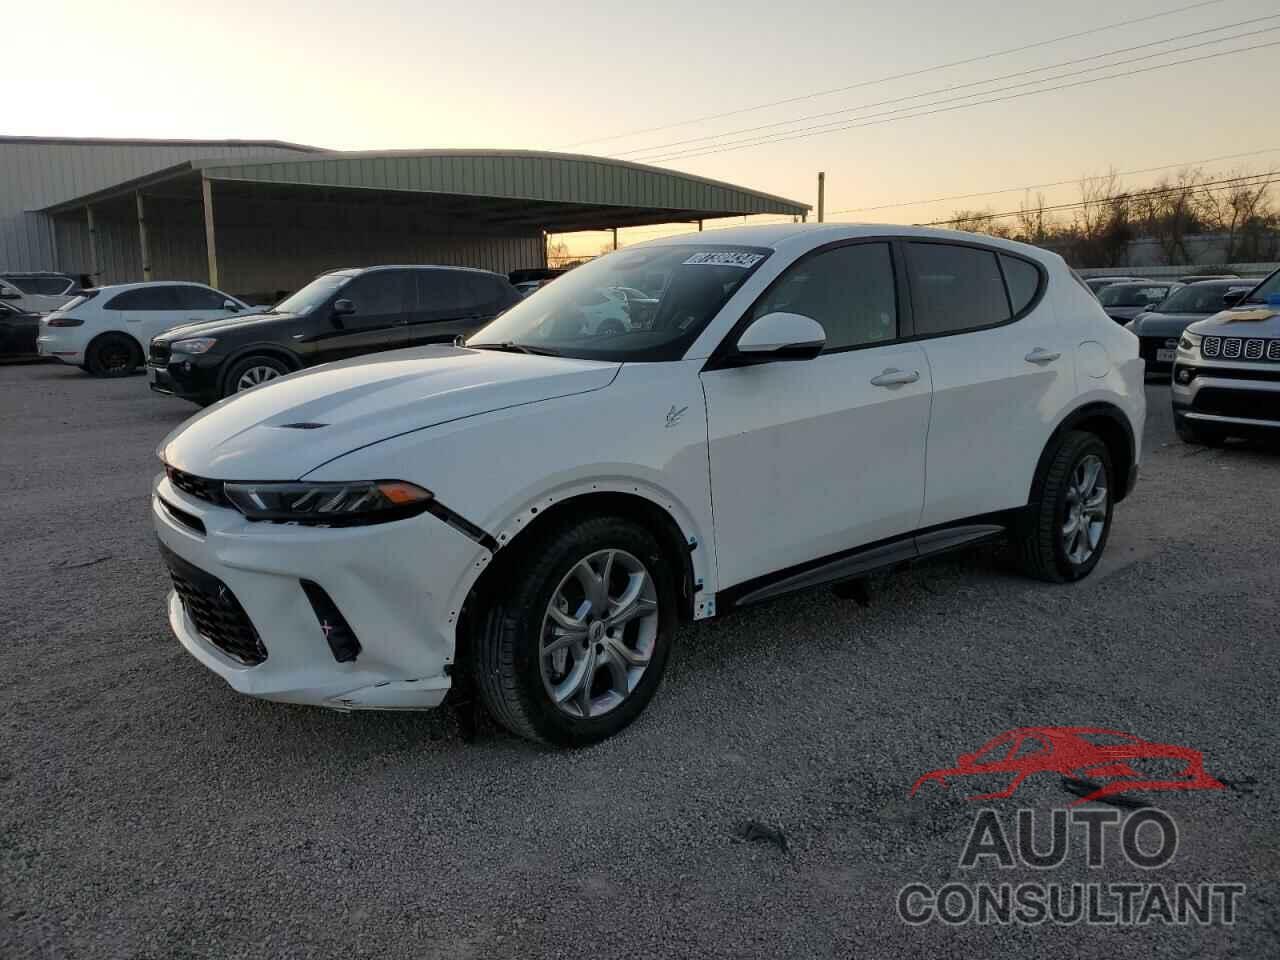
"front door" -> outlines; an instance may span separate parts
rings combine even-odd
[[[751,310],[750,319],[777,311],[800,313],[820,322],[827,334],[824,352],[814,359],[715,370],[714,362],[701,374],[708,412],[709,457],[720,589],[872,542],[913,532],[924,497],[924,456],[931,398],[930,370],[920,345],[900,341],[898,286],[890,243],[875,241],[849,244],[807,255],[781,275]]]
[[[413,270],[373,270],[357,276],[338,290],[331,301],[317,310],[310,331],[314,353],[312,363],[321,363],[401,347],[408,345],[406,320],[413,296]],[[333,305],[340,300],[350,301],[355,311],[344,315],[337,314]]]

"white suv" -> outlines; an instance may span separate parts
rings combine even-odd
[[[699,620],[801,588],[842,581],[993,537],[1009,536],[1027,573],[1064,582],[1088,575],[1105,547],[1115,505],[1135,484],[1145,411],[1138,340],[1111,320],[1055,253],[969,234],[901,227],[782,225],[681,236],[627,248],[574,270],[515,306],[461,346],[433,346],[338,362],[279,379],[216,405],[174,431],[159,448],[166,469],[154,487],[153,518],[175,585],[167,606],[171,627],[189,652],[241,692],[270,699],[345,708],[433,708],[455,686],[474,688],[496,718],[521,736],[563,744],[586,744],[614,733],[638,716],[660,682],[680,619]],[[589,293],[644,283],[663,291],[648,323],[621,333],[591,334],[573,320]]]
[[[145,363],[147,348],[152,338],[178,325],[224,318],[250,309],[248,305],[234,297],[200,283],[169,281],[158,281],[105,286],[81,291],[79,295],[43,319],[37,343],[38,354],[82,367],[96,376],[113,377],[131,374]]]

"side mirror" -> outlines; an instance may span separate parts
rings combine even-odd
[[[223,303],[223,309],[232,312],[239,312],[241,309],[240,305],[231,299],[226,299]]]
[[[1223,295],[1222,300],[1224,307],[1229,308],[1236,306],[1244,299],[1249,291],[1232,291]]]
[[[335,301],[332,308],[332,321],[335,326],[341,328],[343,324],[342,318],[346,316],[354,315],[356,312],[355,306],[351,300],[342,298]]]
[[[809,317],[795,313],[775,312],[757,318],[742,332],[735,345],[741,360],[750,363],[763,363],[779,360],[809,360],[819,355],[825,345],[825,331],[818,322]]]

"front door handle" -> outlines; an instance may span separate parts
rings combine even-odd
[[[1061,355],[1060,353],[1047,350],[1043,348],[1037,347],[1025,356],[1026,361],[1037,364],[1045,364],[1050,363],[1058,359]]]
[[[895,368],[889,368],[870,380],[871,385],[886,387],[896,386],[916,382],[919,378],[919,370],[906,371]]]

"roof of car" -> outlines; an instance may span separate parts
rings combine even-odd
[[[1002,248],[1021,255],[1041,260],[1060,260],[1057,254],[1039,247],[984,234],[899,224],[865,223],[785,223],[781,224],[744,226],[675,235],[645,242],[625,249],[654,246],[693,244],[716,244],[776,247],[786,241],[803,236],[817,243],[835,242],[840,240],[892,236],[912,239],[966,241]]]
[[[488,270],[477,268],[453,265],[429,264],[379,264],[363,267],[345,267],[332,269],[321,274],[319,276],[342,274],[353,276],[363,273],[391,269],[414,269],[463,271],[501,277],[504,281],[508,278],[504,275]]]
[[[145,288],[159,286],[188,285],[210,289],[207,284],[196,281],[174,280],[164,280],[162,281],[146,281],[105,285],[84,290],[83,292],[91,292],[102,293],[110,291],[115,292],[139,288]]]

